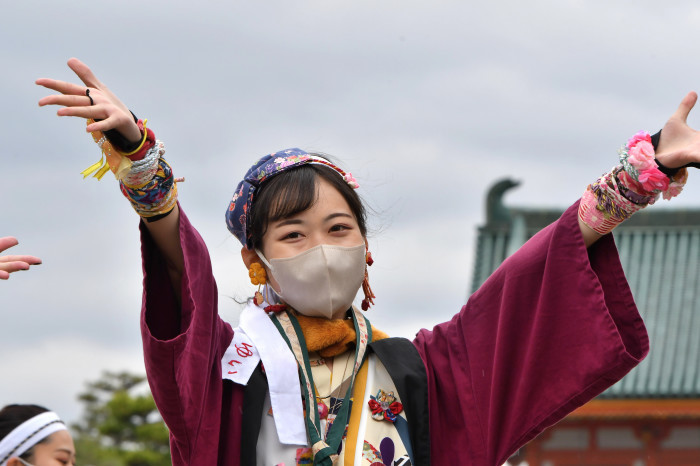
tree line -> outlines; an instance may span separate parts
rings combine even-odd
[[[101,466],[168,466],[172,465],[169,449],[169,435],[168,430],[159,414],[147,384],[145,376],[132,374],[125,372],[104,372],[98,380],[86,383],[85,391],[77,396],[84,409],[80,420],[70,426],[74,438],[79,463],[84,465]]]

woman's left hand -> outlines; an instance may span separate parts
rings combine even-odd
[[[31,265],[37,265],[43,263],[38,257],[26,255],[6,255],[4,256],[0,256],[0,279],[5,280],[9,279],[10,273],[22,270],[28,270]],[[17,239],[13,237],[2,237],[0,240],[0,252],[17,245],[18,243]]]
[[[690,92],[684,97],[675,113],[670,118],[664,126],[662,130],[660,140],[656,152],[656,158],[665,166],[669,168],[676,168],[681,167],[689,163],[700,162],[700,131],[695,130],[688,125],[686,120],[690,112],[696,103],[698,98],[697,92]]]

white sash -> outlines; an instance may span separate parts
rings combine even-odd
[[[260,308],[250,300],[241,315],[238,329],[234,329],[234,337],[221,362],[223,378],[231,380],[240,385],[246,385],[261,359],[267,378],[273,415],[280,443],[307,446],[308,442],[304,419],[297,363],[290,349],[264,310],[265,303]]]

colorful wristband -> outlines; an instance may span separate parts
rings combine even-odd
[[[651,196],[637,198],[641,203],[636,203],[625,196],[616,176],[621,167],[617,167],[602,176],[588,187],[581,199],[579,207],[579,218],[592,229],[602,235],[609,233],[618,225],[648,204],[643,201],[651,199]]]
[[[157,161],[157,166],[154,175],[144,184],[138,187],[133,186],[129,186],[123,181],[120,182],[120,187],[124,196],[128,198],[134,209],[140,216],[145,218],[159,216],[167,213],[173,209],[177,201],[177,183],[173,176],[172,167],[160,156]],[[162,142],[158,141],[158,145],[162,147]]]
[[[620,151],[620,164],[588,186],[581,199],[579,207],[579,219],[599,234],[604,235],[611,232],[614,228],[632,215],[646,206],[654,203],[661,193],[664,199],[671,199],[681,192],[688,176],[687,168],[668,169],[655,160],[655,150],[659,140],[659,132],[652,137],[647,132],[639,132],[632,137]]]
[[[660,164],[655,158],[655,147],[652,137],[648,133],[641,131],[628,140],[627,144],[619,150],[620,162],[627,175],[638,184],[645,194],[653,195],[662,194],[663,198],[668,200],[680,194],[687,179],[687,169],[683,167],[676,169],[671,169]]]

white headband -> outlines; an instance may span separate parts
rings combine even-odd
[[[19,457],[28,450],[45,438],[54,433],[61,430],[68,430],[56,413],[52,412],[44,412],[26,421],[18,426],[0,441],[0,466],[6,466],[8,461],[12,457]]]

